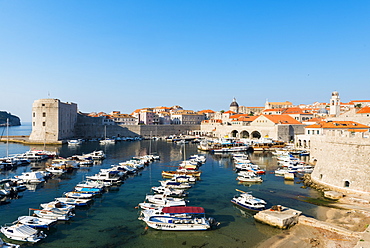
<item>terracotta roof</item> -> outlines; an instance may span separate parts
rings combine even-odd
[[[370,113],[370,106],[366,106],[362,108],[358,111],[357,110],[357,114],[366,114]]]
[[[307,128],[315,128],[334,129],[365,129],[363,128],[369,129],[370,127],[356,122],[350,121],[321,121],[317,123],[309,126],[304,127]]]
[[[292,117],[288,115],[261,115],[265,117],[276,124],[302,124],[302,123],[296,120]]]
[[[255,120],[258,116],[243,116],[241,117],[240,117],[236,120],[240,121],[251,122]]]
[[[353,103],[354,105],[354,103],[365,102],[370,102],[370,100],[352,100],[354,101],[350,101],[349,103]]]
[[[283,102],[267,102],[271,105],[293,105],[291,102],[287,101]]]
[[[200,110],[202,111],[198,111],[198,113],[215,113],[215,111],[211,110]]]
[[[233,114],[237,114],[234,112],[229,110],[229,111],[224,112],[224,114],[230,114],[228,113]]]

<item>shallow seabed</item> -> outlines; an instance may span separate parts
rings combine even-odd
[[[47,231],[48,237],[40,243],[33,245],[23,245],[43,248],[100,247],[252,247],[274,235],[281,233],[281,230],[259,223],[255,222],[253,218],[254,212],[245,211],[233,205],[230,201],[233,196],[237,194],[236,189],[252,192],[254,196],[262,198],[268,202],[268,206],[279,204],[302,211],[306,215],[315,217],[317,206],[298,200],[306,196],[314,197],[318,194],[313,190],[299,188],[303,185],[292,182],[287,182],[282,178],[270,173],[276,168],[276,159],[269,153],[257,153],[251,154],[251,160],[262,167],[267,169],[267,174],[263,176],[264,183],[239,185],[235,179],[236,175],[233,169],[231,157],[207,154],[207,162],[200,168],[203,172],[201,179],[189,191],[188,206],[203,206],[208,216],[214,217],[220,224],[216,230],[187,232],[159,231],[145,228],[145,223],[137,219],[139,211],[135,207],[144,200],[145,195],[149,193],[152,186],[158,186],[162,170],[174,170],[184,157],[198,153],[195,144],[178,145],[161,141],[122,142],[112,145],[103,147],[97,142],[87,142],[78,147],[70,147],[66,145],[46,148],[59,150],[61,156],[66,157],[75,154],[87,153],[99,149],[104,149],[108,157],[101,164],[88,168],[82,168],[61,178],[52,179],[40,186],[35,190],[28,190],[22,193],[23,197],[14,200],[9,204],[0,206],[0,225],[12,222],[19,216],[28,214],[28,208],[38,208],[41,203],[48,202],[70,190],[87,175],[92,175],[96,173],[102,168],[107,168],[114,164],[127,160],[134,156],[147,154],[150,149],[161,156],[161,160],[154,162],[139,174],[126,179],[124,184],[115,190],[110,191],[95,199],[94,203],[89,208],[76,209],[76,216],[67,222],[61,222]],[[11,177],[22,172],[31,170],[29,165],[12,171],[1,172],[0,178]],[[18,153],[26,151],[33,147],[13,144],[9,146],[10,153]],[[0,157],[4,155],[4,144],[0,144]]]

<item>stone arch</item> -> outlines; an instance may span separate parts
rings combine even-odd
[[[251,138],[256,139],[260,139],[262,136],[260,132],[258,131],[253,131],[251,134]]]
[[[231,137],[237,138],[239,132],[237,130],[233,130],[232,132],[231,130]]]
[[[240,132],[240,138],[249,138],[250,136],[249,132],[245,130],[244,130]]]

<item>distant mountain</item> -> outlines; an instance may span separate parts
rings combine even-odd
[[[0,126],[6,126],[7,120],[8,118],[9,120],[9,126],[17,126],[21,125],[20,118],[16,116],[6,112],[7,111],[0,111]]]

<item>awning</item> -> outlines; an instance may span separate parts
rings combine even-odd
[[[162,210],[163,213],[181,213],[198,214],[204,214],[205,212],[204,208],[202,207],[198,207],[180,206],[176,206],[172,207],[164,207]]]

